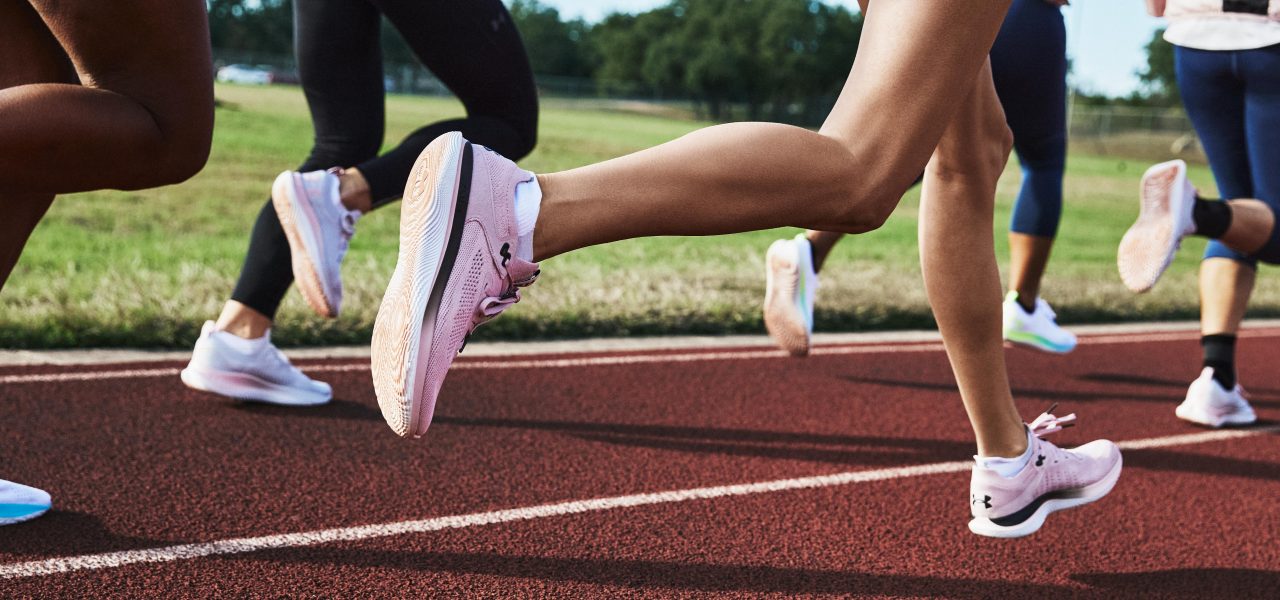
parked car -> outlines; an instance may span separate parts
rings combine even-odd
[[[272,83],[272,72],[268,69],[263,67],[237,64],[233,64],[218,69],[216,76],[216,81],[250,85],[266,85]]]

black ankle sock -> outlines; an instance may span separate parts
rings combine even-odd
[[[1228,202],[1217,200],[1208,200],[1197,197],[1193,209],[1193,219],[1196,229],[1196,234],[1213,239],[1219,238],[1226,233],[1232,222],[1232,213]]]
[[[1236,376],[1234,362],[1235,347],[1237,336],[1228,334],[1215,334],[1202,337],[1201,342],[1203,349],[1203,366],[1214,368],[1214,379],[1227,390],[1233,390],[1236,384]]]

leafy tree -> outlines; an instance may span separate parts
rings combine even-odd
[[[1181,100],[1177,83],[1173,45],[1163,39],[1164,29],[1155,32],[1146,47],[1148,64],[1144,70],[1138,74],[1143,86],[1140,96],[1144,97],[1152,104],[1167,106],[1180,104]]]
[[[267,57],[292,56],[292,0],[207,0],[212,48],[231,50],[246,54]]]
[[[574,77],[585,77],[590,75],[592,68],[589,55],[585,50],[584,38],[589,35],[590,27],[580,19],[567,22],[561,20],[558,10],[542,4],[537,0],[517,0],[510,6],[510,11],[529,51],[531,64],[535,74]]]

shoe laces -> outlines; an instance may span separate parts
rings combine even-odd
[[[266,353],[270,359],[277,363],[294,375],[302,375],[301,370],[294,366],[285,354],[273,345],[269,345],[270,352]]]
[[[1044,441],[1044,437],[1075,425],[1076,414],[1072,413],[1059,418],[1051,413],[1059,406],[1055,403],[1047,410],[1040,415],[1028,425],[1029,430],[1037,439],[1042,440],[1040,445],[1041,451],[1051,454],[1055,460],[1076,460],[1081,458],[1074,453],[1063,450],[1050,442]]]
[[[360,215],[359,211],[346,209],[339,200],[339,205],[342,215],[339,220],[338,261],[342,262],[345,258],[351,239],[355,232],[355,225]],[[334,167],[327,170],[326,172],[340,178],[344,174],[345,170],[340,167]]]
[[[1059,406],[1055,403],[1047,410],[1040,415],[1028,425],[1032,434],[1039,438],[1043,438],[1047,435],[1060,431],[1066,428],[1073,427],[1076,416],[1074,413],[1069,414],[1059,418],[1051,413]]]
[[[358,212],[349,210],[344,212],[340,220],[340,234],[338,242],[338,262],[343,261],[350,245],[350,241],[355,232],[355,227],[358,216]]]
[[[473,316],[471,324],[461,346],[458,350],[459,355],[463,352],[475,330],[480,326],[495,318],[504,311],[521,300],[519,288],[531,285],[537,278],[539,272],[535,272],[530,278],[521,282],[516,282],[502,294],[498,296],[489,296],[483,299],[478,306]]]

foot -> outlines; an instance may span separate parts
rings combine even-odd
[[[1076,336],[1058,325],[1056,321],[1056,315],[1048,303],[1037,297],[1034,312],[1028,314],[1018,301],[1018,293],[1010,291],[1003,304],[1003,336],[1006,341],[1045,352],[1063,354],[1071,352],[1077,345]]]
[[[1187,179],[1185,162],[1180,159],[1152,166],[1143,176],[1140,193],[1140,216],[1123,237],[1119,247],[1117,264],[1125,286],[1138,294],[1152,288],[1172,261],[1182,239],[1196,230],[1192,216],[1196,197],[1196,190]]]
[[[1248,425],[1257,421],[1255,412],[1245,398],[1242,387],[1238,384],[1228,391],[1214,378],[1214,369],[1206,366],[1200,376],[1190,385],[1185,400],[1177,408],[1175,412],[1176,416],[1186,421],[1214,428],[1232,425]]]
[[[341,202],[339,191],[339,177],[335,172],[317,171],[305,173],[286,171],[277,176],[272,188],[272,202],[289,243],[295,280],[305,300],[317,314],[331,319],[339,315],[343,294],[340,267],[361,212],[346,209]]]
[[[818,285],[818,278],[813,266],[810,242],[801,233],[793,239],[775,241],[770,247],[766,255],[766,294],[764,302],[764,319],[767,330],[778,345],[794,356],[806,356],[809,351],[813,327],[813,305]]]
[[[270,341],[270,332],[258,340],[245,340],[227,332],[216,330],[214,322],[206,322],[196,343],[190,363],[181,373],[181,379],[188,387],[240,400],[287,406],[314,406],[328,403],[333,396],[329,384],[312,380],[295,367]]]
[[[47,512],[51,507],[51,498],[49,494],[41,490],[8,481],[0,480],[0,526],[13,524],[33,519]]]
[[[1059,430],[1074,420],[1074,415],[1058,418],[1046,412],[1029,425],[1030,461],[1015,475],[1008,478],[975,464],[971,482],[971,520],[968,525],[974,533],[988,537],[1013,538],[1030,535],[1040,528],[1050,513],[1086,504],[1104,497],[1118,480],[1122,466],[1122,459],[1118,447],[1110,441],[1100,440],[1072,449],[1061,449],[1040,437]]]
[[[532,180],[533,175],[484,147],[470,144],[456,131],[437,138],[423,151],[413,168],[403,197],[398,261],[375,321],[372,343],[372,370],[375,390],[384,418],[397,435],[419,437],[427,431],[447,370],[473,330],[520,300],[519,288],[533,283],[539,273],[537,265],[514,255],[518,244],[514,206],[516,185]]]

